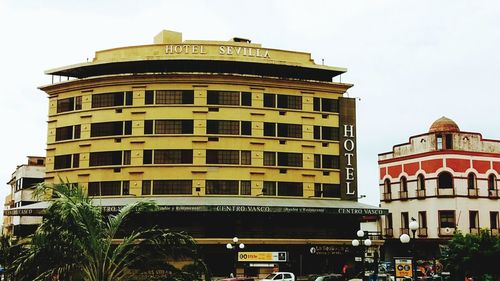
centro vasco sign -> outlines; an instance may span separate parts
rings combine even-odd
[[[238,261],[241,262],[286,262],[287,260],[287,253],[285,252],[239,252],[238,255]]]

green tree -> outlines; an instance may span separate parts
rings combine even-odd
[[[205,265],[198,257],[196,242],[188,235],[181,232],[173,232],[153,227],[132,230],[128,233],[123,233],[122,227],[134,214],[158,211],[158,207],[153,201],[139,201],[124,207],[115,215],[103,216],[101,209],[93,204],[91,199],[76,185],[62,183],[50,186],[42,184],[36,187],[36,193],[40,196],[52,195],[54,199],[46,211],[44,220],[29,242],[24,244],[19,257],[14,261],[16,280],[71,280],[104,281],[139,280],[149,269],[159,269],[168,273],[168,277],[161,277],[161,280],[196,280],[199,275],[207,272]],[[186,259],[191,261],[189,271],[175,268],[168,260],[177,260]],[[148,279],[153,280],[151,275]]]
[[[485,280],[493,278],[493,280],[499,280],[500,276],[500,268],[499,264],[500,258],[500,236],[492,236],[489,230],[484,229],[480,231],[479,235],[456,233],[452,239],[448,242],[448,249],[444,260],[446,268],[451,272],[453,279],[461,281],[466,277],[472,277],[476,280]]]

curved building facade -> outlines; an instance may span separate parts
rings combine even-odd
[[[386,238],[386,249],[393,255],[404,255],[404,249],[401,245],[398,238],[405,233],[415,238],[415,254],[424,264],[426,259],[431,261],[441,255],[439,245],[447,242],[457,230],[465,234],[478,234],[481,229],[488,229],[492,235],[499,235],[500,194],[499,190],[500,168],[500,140],[484,139],[480,133],[461,131],[458,125],[451,119],[443,117],[434,121],[427,133],[411,136],[408,143],[395,145],[390,152],[379,154],[381,206],[390,212],[382,218],[383,233]],[[417,220],[419,228],[413,234],[409,227],[411,220]]]
[[[261,260],[262,266],[251,266],[251,261],[239,256],[238,272],[253,276],[265,272],[270,264],[301,273],[338,270],[347,261],[348,245],[358,228],[361,215],[381,215],[384,210],[357,203],[355,100],[343,96],[351,84],[332,82],[333,77],[343,74],[346,69],[315,64],[308,53],[263,48],[247,39],[235,38],[229,41],[183,41],[180,32],[164,31],[155,37],[155,44],[98,51],[93,61],[46,71],[58,82],[40,87],[49,95],[49,109],[46,168],[46,182],[57,182],[61,178],[81,185],[110,213],[127,203],[146,198],[157,201],[163,211],[156,216],[145,218],[139,223],[149,223],[189,232],[201,245],[213,272],[219,274],[231,272],[233,254],[224,247],[235,235],[246,245],[245,252],[287,252],[285,260]],[[311,247],[332,246],[321,258]]]

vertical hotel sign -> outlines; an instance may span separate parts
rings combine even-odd
[[[341,172],[340,170],[341,195],[342,199],[355,200],[357,199],[357,162],[356,133],[356,114],[355,99],[351,98],[339,97],[340,129],[340,164]]]

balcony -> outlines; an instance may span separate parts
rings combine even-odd
[[[383,233],[385,237],[393,237],[393,228],[384,228],[384,232]]]
[[[498,236],[500,233],[500,229],[498,228],[495,228],[491,229],[491,235],[494,236]]]
[[[418,190],[417,191],[417,198],[421,199],[426,197],[426,190],[424,189],[420,189]]]
[[[408,234],[409,236],[409,228],[400,228],[400,235],[404,234]]]
[[[383,200],[387,202],[390,202],[392,199],[391,193],[383,193]]]
[[[499,197],[499,193],[497,189],[493,189],[495,190],[488,190],[488,197],[494,199],[498,198]]]
[[[471,197],[478,197],[478,189],[474,188],[475,189],[468,189],[468,196]]]
[[[437,188],[437,192],[435,193],[439,196],[437,197],[449,197],[454,196],[454,189],[452,188]]]
[[[427,227],[421,227],[417,229],[417,233],[419,237],[427,237],[428,235]]]
[[[471,227],[470,230],[470,234],[473,234],[478,235],[480,231],[480,229],[476,227]]]
[[[454,233],[456,229],[456,228],[447,227],[443,228],[442,227],[438,228],[438,235],[441,236],[447,237],[448,236],[452,236]]]
[[[408,198],[408,192],[406,191],[399,191],[399,198],[402,200],[407,200]]]

